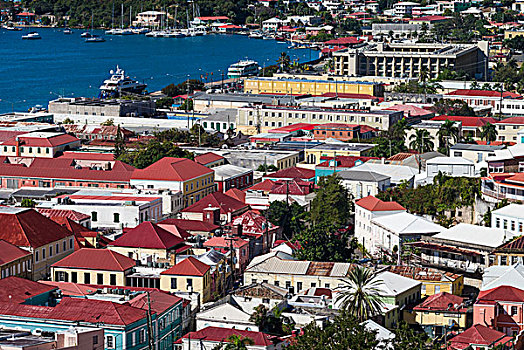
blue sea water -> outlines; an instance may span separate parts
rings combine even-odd
[[[126,70],[127,75],[148,84],[148,91],[156,91],[171,83],[180,83],[189,77],[197,79],[202,75],[208,74],[209,79],[221,80],[221,72],[226,72],[229,65],[241,59],[247,58],[257,60],[261,66],[275,64],[281,52],[286,51],[292,59],[298,58],[302,62],[317,58],[318,53],[307,50],[288,50],[288,45],[271,40],[250,39],[246,36],[234,35],[212,35],[182,38],[150,38],[143,35],[123,36],[109,36],[100,31],[93,32],[105,37],[106,43],[86,43],[80,36],[82,30],[74,30],[73,35],[64,35],[61,29],[38,28],[42,40],[22,40],[20,37],[33,29],[16,32],[6,31],[0,28],[0,113],[14,111],[23,111],[38,104],[46,106],[48,101],[60,96],[77,96],[96,97],[101,83],[117,65]]]

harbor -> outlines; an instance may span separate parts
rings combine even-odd
[[[92,34],[105,38],[106,42],[94,45],[87,44],[81,34],[87,30],[73,29],[73,34],[65,35],[62,28],[23,28],[22,32],[0,29],[1,46],[0,51],[5,63],[0,66],[0,79],[4,82],[0,87],[0,112],[7,112],[25,110],[36,105],[47,105],[48,101],[61,96],[76,96],[97,97],[99,93],[99,85],[106,77],[108,71],[119,65],[131,73],[133,78],[148,85],[147,92],[157,91],[172,83],[176,83],[189,79],[200,79],[205,83],[227,81],[228,67],[240,60],[249,59],[256,61],[261,67],[275,65],[281,53],[286,52],[292,60],[298,59],[302,63],[318,57],[318,53],[307,49],[289,49],[287,44],[271,40],[261,40],[250,38],[246,35],[221,35],[189,36],[176,41],[169,38],[153,38],[142,35],[107,35],[101,30],[93,30]],[[39,33],[41,40],[22,40],[21,37],[35,31]],[[24,91],[22,99],[19,91]]]

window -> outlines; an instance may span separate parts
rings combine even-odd
[[[496,228],[500,228],[500,218],[496,218],[496,223],[495,221]]]
[[[426,294],[426,285],[424,284],[422,284],[421,288],[421,292],[422,294]]]
[[[90,277],[90,273],[84,273],[84,284],[90,284],[91,282]]]
[[[188,278],[187,281],[187,287],[188,289],[193,286],[193,280],[190,278]]]
[[[44,248],[42,248],[42,259],[45,259],[46,257],[46,249]]]
[[[177,289],[177,278],[171,278],[171,289]]]
[[[115,348],[114,336],[110,335],[107,335],[106,338],[106,348],[113,349]]]
[[[59,252],[59,243],[56,243],[56,248],[55,253],[58,254]]]
[[[69,249],[73,249],[73,238],[70,238],[69,243]]]
[[[110,274],[110,285],[116,286],[114,285],[118,284],[116,282],[116,274]]]
[[[286,281],[285,285],[287,290],[288,289],[291,287],[291,282],[290,281]]]
[[[97,345],[98,343],[98,336],[96,335],[97,336],[93,336],[93,345]]]
[[[311,284],[311,288],[315,288],[316,287],[316,283],[312,282]]]
[[[511,306],[511,316],[512,316],[516,315],[518,310],[517,307],[518,306]]]
[[[73,283],[77,283],[77,272],[71,272],[71,282]]]
[[[35,253],[35,261],[38,262],[39,260],[39,253],[37,250]]]
[[[115,213],[113,214],[114,218],[113,221],[115,222],[113,223],[118,223],[120,222],[119,213]]]
[[[146,333],[145,329],[141,329],[139,332],[139,343],[144,343],[146,336],[145,338]]]
[[[103,276],[104,277],[102,273],[97,273],[97,284],[104,284],[104,280]]]
[[[507,229],[508,225],[507,226],[508,223],[506,219],[504,219],[503,222],[503,228],[506,229]]]
[[[49,257],[52,257],[53,253],[53,248],[51,245],[49,248]]]
[[[92,221],[95,222],[97,221],[97,212],[93,212],[91,213]]]
[[[275,281],[274,284],[275,286],[279,286],[279,281]]]
[[[440,293],[440,287],[441,286],[437,285],[435,287],[435,294]]]

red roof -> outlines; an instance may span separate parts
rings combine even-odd
[[[291,242],[287,240],[276,240],[273,245],[273,248],[275,248],[283,244],[287,245],[287,246],[293,250],[297,250],[302,249],[301,245],[299,241]]]
[[[235,248],[239,248],[249,244],[249,241],[243,239],[238,237],[232,238],[227,238],[223,236],[220,237],[216,236],[209,239],[205,242],[204,243],[204,247],[213,248],[217,247],[220,248],[227,248],[231,247],[231,245]]]
[[[18,277],[12,276],[6,278],[0,279],[0,302],[22,303],[31,298],[56,289],[56,287]]]
[[[461,122],[462,126],[471,127],[476,127],[478,128],[483,126],[488,123],[494,124],[498,122],[494,118],[488,117],[484,117],[462,116],[451,116],[441,115],[430,119],[437,121],[443,121],[448,120]]]
[[[336,129],[347,128],[354,129],[358,127],[358,125],[356,124],[336,123],[326,123],[322,124],[317,124],[314,129],[329,129],[333,128]]]
[[[126,304],[122,304],[114,302],[90,299],[64,297],[59,304],[54,307],[44,306],[38,306],[9,303],[0,303],[0,314],[43,319],[74,321],[91,323],[95,324],[118,325],[129,325],[145,318],[146,316],[146,311]]]
[[[245,203],[243,203],[221,192],[215,192],[208,195],[192,205],[182,210],[182,212],[197,212],[202,213],[204,209],[211,207],[220,208],[220,213],[225,214],[238,211],[248,207]]]
[[[112,153],[103,153],[87,152],[83,152],[67,151],[62,153],[64,154],[60,157],[63,158],[82,160],[94,160],[113,161],[114,159],[114,154]]]
[[[370,211],[388,211],[407,210],[398,203],[393,201],[389,202],[385,202],[373,196],[367,196],[355,202],[355,204],[366,209]]]
[[[74,234],[74,251],[84,248],[96,248],[84,238],[86,237],[97,237],[98,233],[87,228],[66,217],[51,217],[49,218],[63,227],[67,228],[68,230]]]
[[[223,20],[229,20],[229,17],[225,16],[205,16],[201,17],[196,17],[199,19],[203,21]]]
[[[268,230],[274,230],[279,227],[271,224],[271,222],[267,221],[265,217],[254,212],[251,210],[237,217],[232,220],[231,225],[242,225],[242,233],[246,235],[259,235],[264,234]]]
[[[234,335],[236,335],[253,340],[253,346],[263,346],[265,347],[282,342],[280,338],[265,333],[243,330],[233,329],[218,327],[207,327],[195,332],[191,332],[183,336],[184,339],[196,340],[200,340],[212,342],[228,342],[228,338]]]
[[[158,223],[158,227],[159,226],[163,228],[176,235],[177,230],[180,230],[180,232],[194,231],[207,232],[213,232],[221,227],[210,223],[202,221],[196,220],[174,219],[167,219]],[[188,232],[189,236],[188,237],[192,236]],[[185,236],[181,238],[186,238]]]
[[[111,246],[120,247],[149,248],[147,249],[165,249],[165,250],[180,246],[184,246],[185,244],[184,240],[163,228],[155,224],[148,221],[145,221],[127,232],[110,244]]]
[[[334,39],[324,42],[325,45],[349,45],[358,44],[363,42],[363,40],[356,37],[351,36],[349,37],[343,37],[335,39]]]
[[[449,17],[447,17],[436,15],[427,15],[429,16],[425,16],[412,19],[409,21],[440,21],[449,19]]]
[[[76,222],[82,221],[87,219],[91,219],[89,215],[72,210],[60,209],[54,209],[38,208],[37,211],[41,214],[47,217],[52,218],[61,217],[68,218]]]
[[[132,176],[132,179],[167,181],[184,181],[196,178],[214,172],[210,169],[187,158],[181,158],[165,157],[144,169],[136,169]]]
[[[289,168],[283,169],[267,175],[266,177],[272,178],[293,179],[300,179],[306,181],[315,178],[315,170],[308,169],[296,167]]]
[[[166,270],[161,273],[163,275],[174,275],[195,276],[204,276],[205,274],[211,267],[208,265],[191,256],[187,258],[176,264],[167,270]]]
[[[481,291],[478,296],[477,301],[489,301],[524,302],[524,290],[519,289],[511,286],[500,286],[489,290]]]
[[[314,182],[308,182],[292,180],[288,182],[283,182],[277,181],[274,185],[270,192],[272,194],[280,194],[299,195],[304,196],[313,192]]]
[[[300,130],[313,130],[315,126],[315,124],[303,123],[297,123],[295,124],[289,125],[269,130],[268,132],[271,133],[287,133]]]
[[[3,227],[0,231],[0,239],[4,240],[19,247],[30,247],[37,248],[72,236],[72,233],[58,224],[32,209],[17,208],[12,210],[0,211],[0,227]]]
[[[418,310],[445,311],[455,311],[464,312],[468,309],[463,306],[458,308],[454,306],[463,304],[464,298],[446,292],[442,292],[428,297],[428,298],[414,308],[414,310]]]
[[[94,170],[88,167],[75,168],[75,161],[66,157],[50,158],[26,158],[0,157],[0,176],[9,177],[18,177],[50,179],[61,179],[84,180],[108,182],[121,182],[128,183],[132,175],[135,168],[120,161],[113,161],[113,167],[109,170]],[[15,159],[22,159],[25,161],[21,163],[16,162]]]
[[[425,109],[412,105],[405,105],[401,104],[386,108],[386,110],[399,111],[405,112],[404,113],[405,117],[416,117],[423,116],[434,115],[434,113]]]
[[[208,152],[197,156],[195,156],[194,161],[204,166],[221,160],[224,160],[225,158],[219,155],[212,152]]]
[[[13,146],[17,144],[17,140],[19,141],[21,146],[29,147],[53,147],[60,146],[79,141],[79,139],[72,135],[66,134],[53,135],[49,137],[45,137],[27,136],[31,134],[25,134],[23,135],[19,135],[9,140],[3,142],[2,145],[11,145]]]
[[[447,95],[456,96],[461,96],[482,97],[495,97],[499,98],[501,94],[500,91],[484,90],[461,89],[448,93]],[[502,95],[505,98],[521,99],[522,95],[514,93],[508,91],[504,91]]]
[[[128,257],[108,249],[97,249],[85,248],[74,252],[68,256],[53,264],[52,267],[71,268],[76,268],[94,270],[117,271],[125,271],[135,266],[135,261]]]
[[[275,181],[267,179],[254,185],[246,189],[247,190],[253,190],[264,191],[269,192],[273,187],[275,183]]]
[[[31,256],[31,253],[3,240],[0,240],[0,266],[17,260],[27,256]]]
[[[369,157],[349,156],[336,156],[336,167],[345,168],[349,168],[354,167],[356,163],[363,163],[371,159],[380,159],[377,157]],[[333,157],[322,157],[321,160],[325,160],[319,164],[315,167],[322,167],[335,168],[329,164],[333,161]]]
[[[514,124],[523,125],[524,123],[524,117],[510,117],[499,121],[495,121],[494,123],[501,124]]]
[[[449,340],[449,348],[454,349],[464,349],[468,347],[472,344],[479,345],[488,345],[492,346],[498,344],[503,344],[507,342],[512,340],[512,338],[506,335],[506,334],[479,324],[476,324],[469,328],[465,331]]]
[[[240,190],[237,188],[232,188],[225,192],[225,194],[243,203],[245,203],[245,199],[246,195],[244,191]]]

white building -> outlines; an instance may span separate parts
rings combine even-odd
[[[450,148],[450,157],[461,157],[472,162],[477,163],[484,162],[488,156],[495,156],[495,151],[500,150],[505,147],[501,145],[496,146],[492,145],[487,145],[469,144],[457,143]]]
[[[371,247],[366,248],[373,254],[377,254],[381,251],[392,253],[395,247],[400,251],[402,242],[408,240],[416,240],[421,238],[421,236],[432,236],[446,229],[445,228],[421,217],[405,212],[377,217],[371,220],[372,243]]]
[[[73,194],[56,196],[50,203],[52,209],[58,209],[73,210],[91,216],[91,229],[111,229],[120,231],[125,227],[134,227],[145,221],[150,221],[155,222],[162,218],[162,196],[153,196],[131,195],[105,193],[95,193],[87,191]],[[45,202],[43,207],[48,207]]]
[[[371,221],[377,217],[406,212],[406,209],[396,202],[385,202],[372,196],[368,196],[355,202],[355,236],[360,244],[361,242],[366,248],[366,249],[373,246],[373,234],[371,228]]]
[[[404,182],[411,186],[413,185],[415,176],[418,174],[418,169],[409,166],[393,164],[384,164],[382,160],[370,160],[366,162],[353,168],[356,171],[369,171],[390,177],[390,181],[391,185],[398,185]]]
[[[411,15],[414,7],[420,6],[420,3],[410,2],[406,1],[402,1],[395,4],[393,6],[395,16],[399,16],[402,17],[406,15]]]
[[[371,171],[354,169],[356,170],[350,169],[351,170],[346,170],[336,173],[341,180],[341,184],[346,187],[351,194],[357,199],[369,196],[375,196],[380,192],[386,190],[390,185],[390,177]]]
[[[280,27],[284,25],[284,21],[278,18],[274,17],[262,22],[262,29],[266,31],[277,31]]]
[[[228,303],[224,303],[201,312],[197,313],[196,318],[196,331],[209,327],[216,327],[236,329],[252,331],[260,331],[259,327],[254,322],[250,321],[250,314]]]
[[[454,177],[475,177],[475,167],[474,163],[470,160],[460,157],[436,157],[426,162],[426,172],[429,183],[433,178],[441,172],[442,174]]]
[[[493,211],[491,214],[491,227],[506,230],[511,232],[515,236],[523,234],[524,220],[524,205],[516,204],[512,204]]]

